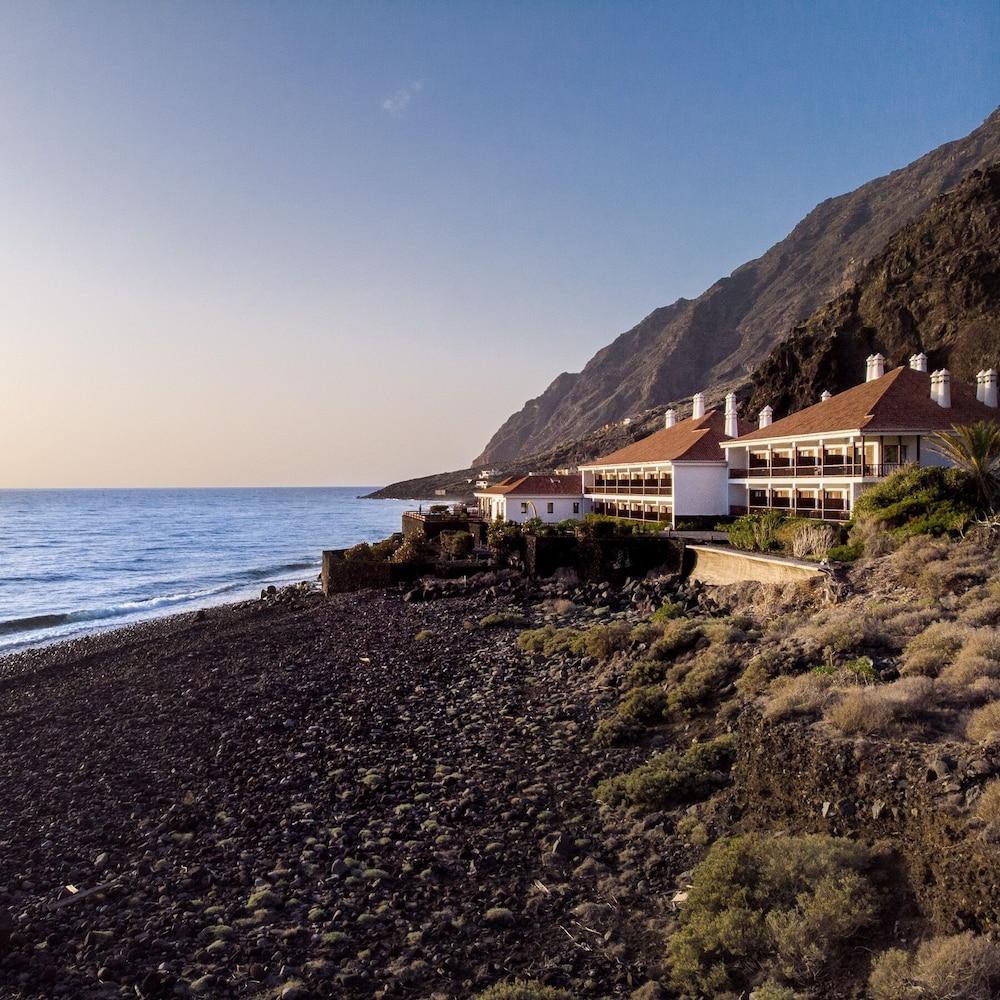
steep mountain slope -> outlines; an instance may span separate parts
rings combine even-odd
[[[593,357],[581,373],[559,375],[541,396],[528,402],[499,429],[473,464],[500,464],[578,437],[608,422],[687,395],[704,388],[712,390],[743,381],[781,339],[823,302],[849,288],[869,261],[897,231],[926,209],[935,197],[955,186],[968,172],[1000,160],[1000,108],[969,136],[942,146],[904,168],[819,204],[783,241],[719,281],[695,300],[681,300],[656,310]]]
[[[1000,366],[1000,163],[972,173],[954,190],[936,200],[931,207],[891,239],[885,249],[864,268],[856,284],[817,311],[774,350],[754,375],[752,394],[746,408],[752,414],[769,403],[780,416],[815,402],[824,388],[836,392],[858,382],[864,369],[864,358],[878,350],[887,358],[888,365],[905,364],[909,355],[922,351],[928,355],[931,369],[947,367],[961,379],[972,380],[979,369]]]

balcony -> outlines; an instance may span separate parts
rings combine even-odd
[[[672,495],[672,476],[661,476],[654,479],[607,479],[597,478],[593,485],[584,486],[584,494],[588,496],[600,495],[611,496],[661,496]]]
[[[776,503],[771,505],[753,504],[748,506],[730,505],[729,510],[731,516],[742,516],[748,513],[754,513],[774,510],[785,516],[791,517],[827,520],[845,521],[850,519],[851,515],[842,502],[828,501],[827,506],[792,507],[787,503],[783,505]]]
[[[868,464],[856,463],[834,463],[829,462],[821,464],[786,464],[754,465],[744,469],[730,468],[729,479],[768,478],[849,477],[882,478],[902,467],[901,463]]]

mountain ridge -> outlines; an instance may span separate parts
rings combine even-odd
[[[555,448],[563,442],[579,438],[605,424],[674,401],[701,389],[722,392],[743,382],[785,336],[825,302],[850,288],[871,258],[883,248],[891,236],[927,208],[934,198],[958,184],[965,175],[1000,158],[1000,112],[998,108],[970,135],[941,145],[911,163],[844,194],[826,199],[803,218],[784,239],[713,284],[701,296],[659,307],[596,353],[580,373],[561,373],[541,395],[530,400],[498,429],[472,465],[496,465]]]

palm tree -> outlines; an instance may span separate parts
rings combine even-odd
[[[987,509],[992,508],[1000,497],[1000,425],[991,421],[981,421],[971,424],[952,427],[951,431],[938,434],[930,444],[931,449],[947,459],[951,465],[967,476],[975,489],[982,507]]]

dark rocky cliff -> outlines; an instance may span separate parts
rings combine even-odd
[[[884,247],[891,236],[925,210],[937,196],[953,188],[969,172],[1000,160],[1000,109],[969,136],[938,148],[906,167],[872,181],[852,192],[820,203],[782,242],[721,280],[695,300],[682,300],[658,309],[594,356],[581,373],[560,375],[541,396],[528,402],[497,431],[474,464],[501,464],[584,435],[606,423],[688,395],[703,388],[715,389],[743,382],[794,325],[803,321],[822,303],[853,286],[869,260]]]
[[[928,355],[931,369],[947,367],[961,379],[972,380],[981,368],[1000,367],[1000,163],[972,173],[953,191],[940,197],[919,217],[893,237],[883,251],[871,260],[852,287],[817,311],[772,352],[754,376],[747,412],[753,413],[769,403],[780,416],[817,401],[824,388],[836,393],[860,381],[866,356],[879,350],[887,359],[887,367],[906,363],[908,355],[922,351]]]

